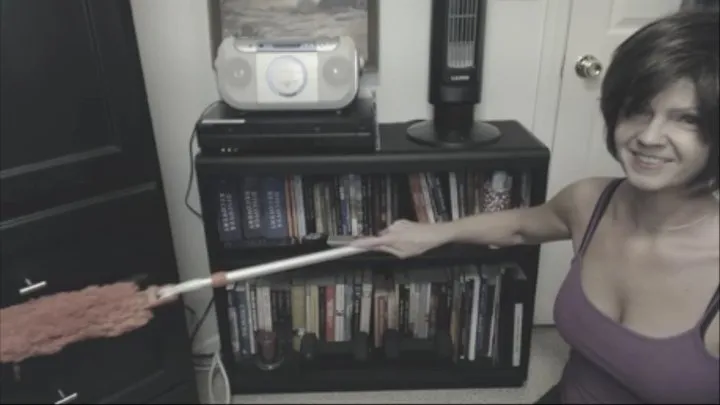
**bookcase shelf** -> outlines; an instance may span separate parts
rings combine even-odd
[[[371,252],[214,290],[223,361],[230,375],[233,393],[283,392],[521,386],[526,381],[539,256],[539,246],[490,247],[452,243],[402,261],[388,254]],[[376,152],[367,154],[339,155],[295,155],[290,151],[273,155],[214,155],[200,151],[195,160],[211,272],[229,270],[328,248],[323,244],[307,242],[304,236],[313,233],[362,236],[376,233],[398,219],[438,222],[489,211],[544,204],[550,151],[515,120],[491,122],[505,133],[497,143],[476,150],[439,150],[409,142],[404,133],[409,123],[379,124]]]
[[[488,263],[515,261],[523,257],[533,256],[537,249],[533,246],[516,246],[492,249],[483,246],[459,244],[449,244],[429,251],[419,256],[402,259],[400,265],[419,263],[426,264],[459,264],[471,261],[480,261]],[[323,250],[327,247],[294,245],[257,248],[226,249],[216,259],[217,270],[223,269],[230,270],[265,262],[282,259]],[[370,252],[339,259],[333,262],[334,264],[341,263],[345,265],[369,265],[399,260],[388,254],[379,252]]]
[[[442,172],[469,169],[500,169],[545,170],[549,159],[549,152],[543,144],[516,121],[496,121],[492,123],[507,135],[485,149],[475,150],[436,149],[414,143],[407,139],[405,133],[408,123],[380,124],[378,133],[378,151],[372,154],[312,155],[293,155],[291,150],[287,154],[243,156],[216,156],[199,154],[196,159],[197,169],[206,175],[226,175],[230,173],[257,174],[322,174],[330,172],[339,173],[400,173],[421,172],[429,170]]]
[[[363,365],[355,369],[321,369],[308,373],[259,373],[242,370],[232,370],[233,374],[242,376],[231,380],[232,392],[246,394],[276,392],[368,391],[391,390],[420,389],[494,388],[507,387],[518,387],[524,384],[527,375],[514,369],[501,368],[469,370],[462,366],[435,364],[423,368],[395,367],[388,365],[372,368]]]

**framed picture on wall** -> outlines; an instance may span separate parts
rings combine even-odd
[[[286,38],[291,37],[348,35],[352,37],[360,54],[365,61],[365,70],[376,71],[378,64],[378,0],[208,0],[213,53],[224,38],[230,35],[257,38]]]

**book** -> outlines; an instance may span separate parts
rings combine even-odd
[[[376,234],[401,218],[430,223],[449,221],[484,212],[492,212],[519,207],[530,207],[530,173],[516,173],[504,170],[480,171],[465,170],[450,172],[423,172],[402,174],[364,175],[350,173],[337,175],[293,175],[283,176],[247,175],[234,182],[227,179],[220,181],[216,192],[219,241],[225,248],[272,246],[295,245],[310,233],[323,233],[329,235],[359,236]]]
[[[397,330],[403,339],[433,339],[437,333],[447,333],[452,342],[455,361],[489,361],[494,364],[505,364],[514,367],[520,366],[523,338],[522,321],[524,313],[527,279],[515,263],[494,265],[428,266],[421,268],[345,268],[305,277],[299,272],[284,279],[270,277],[247,281],[227,288],[231,344],[234,358],[241,360],[257,353],[253,337],[259,331],[292,331],[292,350],[300,351],[300,336],[310,332],[323,342],[349,342],[362,331],[369,336],[371,347],[382,347],[384,333],[390,329]]]

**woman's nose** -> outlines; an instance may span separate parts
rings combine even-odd
[[[645,129],[641,131],[637,138],[638,142],[642,143],[643,145],[650,146],[662,146],[666,143],[667,139],[665,132],[665,127],[660,120],[653,120]]]

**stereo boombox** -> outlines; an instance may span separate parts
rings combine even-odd
[[[347,107],[357,96],[361,64],[354,41],[349,36],[325,37],[310,39],[281,39],[273,40],[249,39],[229,35],[221,43],[214,63],[219,93],[224,102],[235,109],[248,111],[259,110],[336,110]]]

